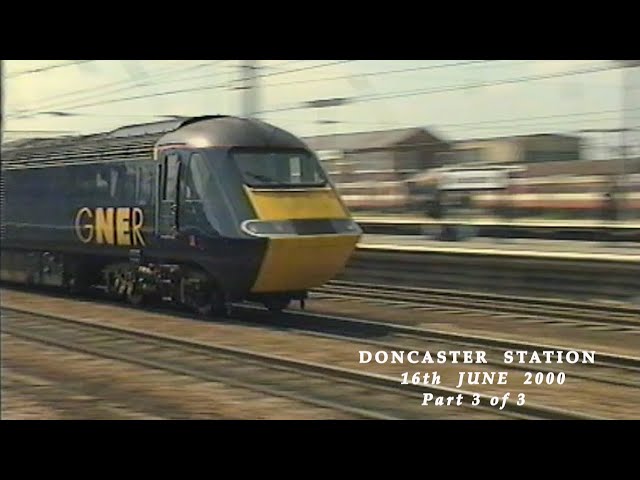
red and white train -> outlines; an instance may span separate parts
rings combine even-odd
[[[340,183],[336,185],[346,205],[355,212],[400,213],[425,212],[425,205],[436,200],[446,205],[463,203],[465,207],[480,212],[501,215],[507,210],[513,215],[523,216],[564,215],[599,218],[605,210],[615,209],[618,214],[640,218],[640,172],[623,176],[601,175],[574,175],[566,174],[539,176],[528,176],[525,168],[517,167],[501,168],[497,167],[436,169],[399,181],[367,181]]]

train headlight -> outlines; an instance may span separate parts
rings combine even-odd
[[[286,225],[281,222],[273,222],[272,225],[275,234],[276,233],[282,234],[286,233],[289,233],[289,230]]]
[[[250,221],[243,224],[242,227],[245,232],[255,236],[284,235],[296,234],[290,222],[285,221],[274,221],[270,222],[254,221]]]
[[[261,221],[257,220],[251,220],[242,224],[242,228],[245,233],[254,236],[281,236],[300,235],[304,236],[308,235],[347,234],[351,235],[362,234],[362,230],[356,222],[350,219],[322,220],[308,219],[306,220]]]
[[[251,234],[259,234],[260,232],[259,224],[255,223],[247,223],[243,225],[244,230]]]

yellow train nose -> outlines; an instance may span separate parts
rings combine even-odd
[[[328,187],[320,189],[287,191],[283,190],[264,191],[247,189],[247,194],[256,213],[257,221],[249,222],[245,225],[249,233],[268,238],[268,244],[263,261],[252,290],[253,293],[269,293],[306,290],[320,286],[333,278],[342,271],[354,250],[362,232],[351,219],[335,191]]]
[[[359,235],[330,235],[326,236],[304,236],[284,238],[270,238],[268,247],[261,267],[251,292],[260,293],[291,291],[301,291],[319,287],[333,278],[343,270],[359,239]]]

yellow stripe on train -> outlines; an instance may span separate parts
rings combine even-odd
[[[335,191],[329,188],[317,190],[256,190],[244,187],[259,219],[264,221],[275,220],[322,219],[337,219],[348,218],[348,214],[343,207]]]

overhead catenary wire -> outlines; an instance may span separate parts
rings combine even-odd
[[[155,84],[134,85],[138,80],[129,78],[107,83],[96,87],[91,87],[74,91],[59,95],[36,100],[35,105],[28,110],[30,111],[39,110],[45,108],[55,109],[60,105],[64,105],[68,102],[85,101],[94,98],[96,94],[105,95],[110,95],[131,89],[152,87],[160,83],[169,83],[175,81],[187,81],[191,79],[172,78],[168,80],[161,80],[165,77],[179,75],[195,70],[211,67],[219,67],[221,63],[227,62],[226,60],[209,63],[200,63],[196,65],[186,66],[164,70],[150,74],[145,80],[156,80]],[[66,99],[64,103],[59,103],[62,98]],[[199,76],[196,78],[203,78],[203,76]],[[211,73],[206,75],[210,77]]]
[[[331,77],[327,77],[294,81],[274,83],[265,83],[265,86],[270,87],[291,85],[296,84],[300,84],[347,79],[362,77],[373,77],[401,73],[405,73],[456,67],[481,63],[493,62],[495,61],[481,60],[473,60],[471,61],[465,61],[424,66],[399,69],[397,69],[369,72],[360,72]]]
[[[409,68],[388,70],[373,72],[363,72],[331,77],[274,83],[264,83],[263,87],[271,87],[327,81],[363,77],[372,77],[393,74],[447,68],[495,61],[479,60],[473,60],[471,61],[465,61]],[[177,81],[190,81],[202,78],[210,78],[210,74],[198,75],[181,79],[171,79],[160,83],[171,83]],[[58,106],[41,106],[30,109],[30,111],[37,110],[41,108],[58,108]],[[127,86],[108,93],[111,94],[128,89]],[[220,87],[232,87],[232,81],[227,85],[220,85]],[[266,74],[257,78],[272,76],[275,74]],[[283,74],[289,71],[284,71],[276,72],[276,74]],[[135,80],[127,80],[125,81],[132,84]],[[191,69],[199,68],[199,66],[187,67]],[[286,64],[295,63],[300,61],[286,62]],[[89,91],[92,89],[86,89],[82,91]],[[210,86],[202,86],[206,89]],[[134,88],[141,88],[141,86],[133,87]],[[27,111],[25,116],[30,114]],[[74,108],[73,104],[72,106],[67,108]],[[148,88],[148,85],[143,86]]]
[[[61,68],[94,62],[97,60],[78,60],[63,64],[56,64],[48,66],[22,71],[16,72],[10,75],[5,76],[8,79],[13,79],[13,78],[28,74],[41,73],[43,72]]]
[[[292,60],[290,61],[286,61],[275,65],[265,66],[266,69],[271,70],[275,70],[280,69],[285,66],[294,64],[298,63],[307,62],[310,60]]]
[[[79,104],[63,105],[48,108],[64,108],[71,109],[92,106],[108,105],[114,103],[184,93],[196,92],[229,87],[233,86],[234,81],[219,84],[200,86],[161,92],[126,97]],[[369,73],[364,72],[323,79],[324,80],[334,80],[340,78],[351,78],[363,76],[370,76],[383,75],[405,71],[423,70],[468,65],[480,63],[493,62],[484,60],[467,61],[410,68],[408,69],[400,69]],[[342,60],[316,65],[258,75],[255,77],[260,79],[341,64],[353,62],[352,60]],[[473,86],[448,86],[436,91],[423,92],[419,94],[436,93],[501,84],[512,80],[503,80],[503,81],[483,83]],[[275,84],[263,83],[267,87],[281,85],[302,84],[315,81],[317,79],[307,79]],[[41,113],[32,109],[18,114],[9,115],[8,118],[23,118]],[[391,98],[379,94],[375,96],[363,96],[356,100],[360,102]],[[272,113],[301,108],[299,105],[290,107],[279,108],[262,111],[257,113]],[[558,74],[550,74],[554,77],[566,76],[585,72],[581,70],[579,71],[562,72]],[[518,81],[526,81],[527,77],[518,79]]]
[[[548,119],[581,116],[590,116],[635,111],[640,111],[640,107],[635,108],[598,110],[597,111],[579,112],[575,112],[560,114],[541,115],[521,117],[514,117],[499,119],[468,122],[444,123],[439,123],[438,127],[476,126],[474,125],[491,125],[521,121],[532,121]],[[145,114],[115,114],[84,112],[70,112],[67,116],[74,117],[95,117],[136,118],[173,117],[176,115],[151,113]],[[340,124],[344,123],[353,124],[358,124],[356,123],[394,126],[401,125],[407,125],[407,122],[384,122],[356,120],[345,119],[331,122]],[[280,117],[280,120],[302,122],[315,122],[304,118],[284,118]],[[413,122],[411,126],[416,126]]]
[[[83,108],[90,106],[97,106],[155,97],[173,95],[182,93],[204,91],[223,88],[233,84],[231,82],[224,82],[224,83],[205,86],[186,88],[153,93],[149,94],[130,96],[116,99],[104,100],[63,107],[68,109]],[[341,60],[331,62],[288,70],[256,75],[256,78],[263,78],[289,74],[298,72],[327,67],[349,62],[353,60]],[[39,112],[24,112],[23,114],[17,115],[11,115],[7,118],[22,118],[29,115],[33,115]]]
[[[132,84],[138,80],[130,79],[121,80],[96,87],[92,87],[34,101],[36,105],[25,112],[21,111],[21,114],[44,108],[58,108],[62,104],[56,103],[62,98],[74,97],[80,94],[80,98],[75,98],[71,101],[82,101],[91,99],[93,95],[98,93],[111,95],[118,92],[135,88],[147,88],[160,84],[171,83],[179,81],[190,81],[205,78],[210,78],[212,74],[208,73],[204,75],[196,75],[185,78],[174,78],[162,81],[156,81],[154,85],[146,85],[120,86],[124,84]],[[275,83],[264,83],[264,87],[271,87],[338,80],[352,78],[377,76],[454,67],[495,61],[479,60],[457,62],[400,69],[387,70],[372,72],[363,72],[331,77]],[[151,74],[149,77],[158,80],[158,77],[185,73],[193,70],[216,66],[229,60],[225,60],[207,64],[200,64]],[[106,93],[103,89],[113,89],[113,87],[120,87]],[[301,61],[284,62],[287,65]],[[90,95],[82,95],[82,93],[90,93]],[[280,73],[287,73],[286,69]]]
[[[458,91],[463,91],[478,88],[516,83],[522,83],[555,78],[601,72],[604,71],[621,69],[623,67],[615,65],[609,65],[605,66],[593,67],[548,74],[543,74],[505,79],[489,82],[480,82],[475,84],[446,86],[434,89],[426,89],[392,92],[367,96],[356,96],[351,99],[352,103],[360,103],[397,98],[408,98],[414,96],[437,94]],[[261,113],[271,113],[302,109],[307,107],[301,104],[294,105],[262,111]]]
[[[610,114],[618,114],[622,111],[619,109],[604,110],[585,112],[575,112],[563,114],[541,115],[536,116],[516,117],[492,120],[485,120],[470,122],[446,123],[439,123],[437,128],[444,127],[461,127],[482,125],[493,126],[505,123],[516,124],[513,122],[524,122],[544,120],[549,120],[557,118],[561,118],[581,116],[592,116]],[[386,125],[391,126],[407,126],[416,127],[415,123],[401,122],[382,122],[344,119],[335,121],[331,123],[346,124]],[[314,121],[302,118],[280,118],[280,120],[286,121],[305,122],[314,123]],[[621,110],[624,111],[635,111],[640,112],[640,107]],[[575,121],[590,121],[582,119]],[[424,127],[429,129],[429,126]]]
[[[483,82],[482,84],[443,86],[435,92],[431,89],[427,90],[414,90],[402,92],[389,92],[373,95],[364,95],[357,98],[358,102],[373,101],[378,99],[403,98],[408,96],[435,93],[440,93],[444,91],[464,90],[484,86],[500,85],[506,83],[524,82],[550,78],[559,78],[567,76],[606,70],[611,70],[615,67],[609,66],[605,67],[593,67],[541,75],[534,75],[526,77],[518,77],[514,79],[504,79],[491,82]],[[518,121],[523,122],[536,122],[540,125],[539,119],[570,117],[574,115],[585,116],[619,112],[619,110],[596,112],[582,112],[575,114],[568,114],[548,115],[533,117],[519,117],[507,119],[443,124],[438,124],[437,127],[449,127],[483,125],[479,130],[490,128],[491,125],[497,125],[501,123]],[[270,86],[301,84],[322,81],[327,81],[356,76],[375,77],[381,75],[419,69],[438,68],[439,64],[423,67],[415,67],[408,69],[398,69],[383,71],[359,73],[338,76],[270,83],[263,83],[263,85]],[[73,112],[71,106],[66,113],[70,116],[89,117],[126,116],[124,115],[110,115],[106,114]],[[290,69],[261,75],[259,77],[265,77],[289,73]],[[159,114],[139,114],[138,117],[155,118],[163,117]],[[366,122],[357,120],[346,120],[338,123],[366,124]],[[302,70],[321,67],[326,64],[303,67]],[[191,90],[202,89],[206,90],[213,87],[208,84],[205,88],[197,87]],[[276,111],[294,110],[287,107]],[[157,94],[152,94],[151,97],[166,94],[164,92]],[[455,66],[452,62],[441,66]],[[351,61],[330,62],[333,63],[346,63]],[[112,102],[104,99],[104,105]],[[220,84],[212,86],[220,89]],[[475,62],[491,62],[489,61],[471,61]],[[123,100],[117,98],[115,102]],[[382,125],[380,122],[372,123]],[[228,87],[228,82],[223,85]],[[287,64],[302,61],[294,61]]]
[[[14,118],[23,118],[31,116],[31,112],[45,108],[50,109],[60,108],[61,105],[70,108],[68,103],[56,103],[62,98],[73,96],[84,93],[91,93],[87,95],[80,95],[80,98],[72,98],[71,102],[88,100],[92,98],[94,94],[110,95],[118,92],[135,88],[148,88],[153,85],[145,85],[123,86],[109,92],[104,92],[105,88],[109,89],[124,84],[134,84],[137,80],[127,79],[106,84],[98,87],[85,89],[39,100],[45,104],[40,104],[36,101],[36,106],[26,111],[21,111]],[[336,80],[351,78],[376,76],[453,67],[488,62],[483,60],[466,61],[408,68],[358,73],[331,77],[275,83],[264,83],[263,87],[271,87]],[[210,65],[199,64],[175,70],[160,72],[149,76],[156,79],[163,76],[184,73],[191,70],[214,66],[225,61],[220,61]],[[190,81],[205,78],[210,78],[212,74],[208,73],[204,75],[196,75],[185,78],[176,78],[157,82],[152,86],[180,81]],[[284,64],[289,65],[300,61],[284,62]],[[233,82],[229,82],[228,87],[232,87]],[[279,73],[287,73],[286,70]]]
[[[71,103],[90,100],[96,97],[98,93],[101,96],[108,95],[137,88],[148,88],[156,85],[130,85],[139,81],[134,79],[124,79],[105,84],[95,87],[91,87],[64,94],[35,101],[36,106],[23,110],[11,115],[11,118],[20,118],[31,116],[32,112],[36,112],[43,109],[49,109],[66,108]],[[197,69],[218,66],[227,60],[214,62],[213,64],[208,63],[204,63],[182,68],[166,70],[154,73],[148,76],[147,80],[161,78],[172,75],[179,75]],[[190,78],[184,79],[172,79],[159,82],[160,83],[168,83],[173,81],[190,80]],[[63,97],[68,99],[60,102]],[[79,98],[68,98],[78,96],[79,94]],[[211,73],[206,75],[210,77]]]

